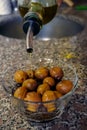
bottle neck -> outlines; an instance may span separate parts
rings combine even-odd
[[[37,35],[39,32],[42,26],[43,16],[44,11],[42,5],[39,3],[35,2],[31,2],[29,11],[28,12],[24,17],[24,21],[23,28],[24,32],[27,33],[29,27],[32,22],[32,27],[33,35]]]
[[[32,25],[32,28],[31,26],[33,33],[33,35],[37,35],[39,32],[42,26],[42,22],[38,15],[36,14],[38,13],[32,12],[28,12],[25,16],[24,18],[23,29],[24,32],[27,33],[29,26]]]

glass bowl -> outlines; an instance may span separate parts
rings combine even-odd
[[[45,122],[50,121],[56,118],[59,118],[63,112],[64,109],[68,103],[71,99],[71,97],[74,93],[77,87],[77,82],[78,80],[75,68],[74,68],[66,63],[54,57],[55,58],[43,58],[33,59],[33,63],[31,65],[31,62],[27,59],[20,61],[16,64],[15,63],[6,70],[2,76],[2,79],[3,87],[7,94],[11,100],[12,107],[22,114],[23,118],[27,118],[25,119],[29,121],[40,122]],[[60,66],[62,69],[64,73],[63,79],[68,79],[72,81],[73,83],[73,89],[69,92],[63,96],[55,100],[46,102],[33,102],[25,101],[21,99],[19,99],[13,96],[13,93],[16,88],[17,88],[16,84],[13,79],[15,71],[20,69],[25,70],[32,68],[30,69],[35,69],[40,67],[42,66],[47,67],[49,68],[55,66]],[[34,111],[30,111],[26,108],[28,108],[28,106],[35,107],[37,106],[37,110],[33,112]],[[47,111],[44,106],[48,105],[53,111]],[[55,110],[54,108],[55,106]]]

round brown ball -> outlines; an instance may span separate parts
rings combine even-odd
[[[28,75],[27,74],[25,71],[21,70],[17,70],[14,75],[14,80],[18,83],[22,83],[26,80]]]
[[[54,91],[50,90],[46,90],[48,91],[45,91],[42,97],[42,100],[43,102],[55,100],[56,98],[55,93],[54,95]]]
[[[41,94],[42,96],[44,92],[48,90],[50,90],[50,88],[48,84],[46,83],[42,84],[40,84],[37,89],[37,93]]]
[[[22,86],[27,88],[28,90],[32,91],[36,89],[37,87],[37,81],[34,79],[28,79],[24,81],[22,85]]]
[[[43,67],[36,69],[35,72],[35,77],[38,79],[42,80],[46,77],[47,77],[49,72],[47,68]]]
[[[53,91],[52,90],[49,90],[45,91],[42,97],[42,100],[43,102],[52,101],[56,100],[57,98]],[[52,111],[56,110],[56,107],[54,102],[47,102],[49,103],[44,103],[44,105],[47,109],[48,112],[52,112]]]
[[[34,70],[27,70],[26,72],[28,76],[28,78],[34,78]]]
[[[61,80],[64,74],[62,68],[58,67],[52,67],[50,70],[50,74],[54,79]]]
[[[35,102],[41,102],[41,97],[37,92],[33,91],[32,92],[28,92],[25,98],[25,100]]]
[[[65,94],[71,91],[73,87],[73,85],[72,81],[68,80],[63,80],[56,85],[56,90],[61,93],[64,94]]]
[[[27,108],[27,110],[34,112],[36,112],[38,110],[39,104],[36,103],[43,101],[41,99],[41,97],[38,93],[33,91],[34,92],[28,92],[24,100],[27,101],[29,101]],[[33,103],[32,104],[32,102],[33,102]]]
[[[54,93],[57,98],[59,98],[63,96],[63,94],[55,90]]]
[[[16,89],[14,93],[14,97],[21,99],[24,99],[27,93],[27,89],[23,87],[20,87]]]
[[[56,82],[55,82],[54,78],[50,77],[46,77],[45,79],[44,77],[43,83],[46,83],[51,87],[55,86]]]

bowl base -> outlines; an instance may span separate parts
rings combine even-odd
[[[35,128],[35,130],[40,130],[38,129],[42,130],[46,130],[44,129],[49,130],[51,127],[52,129],[52,126],[56,125],[58,122],[59,118],[57,118],[47,121],[45,121],[41,122],[43,121],[39,122],[27,120],[31,127]]]

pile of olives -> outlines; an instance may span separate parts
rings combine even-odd
[[[49,112],[51,112],[55,110],[56,108],[54,104],[52,103],[45,104],[44,102],[46,102],[50,101],[55,100],[66,94],[72,90],[73,86],[73,85],[72,81],[64,79],[63,80],[64,74],[64,73],[61,67],[57,66],[53,66],[55,67],[46,68],[48,67],[41,67],[34,70],[33,69],[27,70],[17,70],[14,74],[14,79],[16,83],[21,85],[14,91],[14,97],[21,99],[26,101],[35,102],[35,104],[28,104],[27,110],[34,112],[36,112],[38,108],[39,107],[38,102],[43,102],[44,106],[47,110]]]

